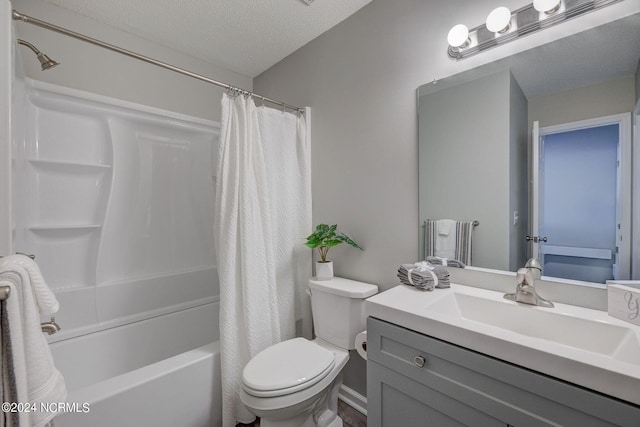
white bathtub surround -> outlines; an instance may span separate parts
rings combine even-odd
[[[15,381],[14,402],[33,405],[39,409],[35,411],[18,411],[18,418],[21,425],[37,427],[43,426],[57,414],[42,410],[41,404],[64,402],[67,396],[65,381],[62,375],[54,365],[49,346],[41,330],[40,315],[48,316],[56,313],[59,306],[54,294],[47,286],[36,263],[25,255],[10,255],[0,259],[0,284],[9,286],[12,290],[6,302],[10,342],[12,350],[12,360],[7,360],[8,354],[1,354],[2,364],[7,363],[12,370]],[[2,367],[2,395],[7,397],[9,385],[6,380],[11,377]],[[4,417],[1,417],[0,425],[4,425]]]
[[[220,324],[223,404],[223,426],[233,426],[238,422],[249,423],[255,418],[238,399],[244,365],[258,352],[282,340],[294,337],[296,333],[296,321],[302,321],[303,328],[310,332],[311,324],[308,298],[304,292],[307,280],[311,273],[311,254],[301,240],[311,227],[311,200],[309,150],[305,117],[264,107],[256,108],[253,99],[240,96],[233,98],[224,93],[222,103],[221,135],[217,173],[215,237],[219,271],[221,302]]]
[[[217,151],[219,124],[205,120],[30,80],[23,81],[17,76],[15,90],[14,158],[11,181],[13,193],[22,195],[11,200],[14,223],[13,249],[35,254],[40,267],[62,308],[55,319],[64,329],[49,338],[56,365],[65,377],[70,394],[68,402],[83,404],[82,388],[213,342],[218,339],[217,314],[177,323],[169,322],[132,337],[126,332],[150,319],[173,319],[176,312],[187,312],[217,300],[218,291],[213,238],[214,206],[214,174],[212,170],[212,154]],[[206,409],[208,421],[186,425],[219,425],[220,411],[209,393],[191,394],[194,404]],[[104,409],[104,413],[123,414],[117,405],[124,401],[134,403],[148,393],[132,386],[132,393],[120,395],[125,390],[114,390]],[[168,388],[146,412],[149,417],[167,407],[172,395]],[[91,416],[79,412],[76,426],[100,425],[83,419]],[[205,382],[208,390],[213,390],[219,375]],[[75,350],[62,354],[52,348],[58,345]],[[103,425],[127,425],[122,422],[107,422],[113,417],[106,417]],[[138,382],[152,385],[154,378],[137,378]],[[177,422],[151,424],[164,427],[182,424]],[[85,337],[100,338],[89,340],[92,344],[80,345]],[[55,422],[58,427],[67,425],[57,416]],[[213,334],[203,338],[201,329]],[[195,324],[209,325],[205,328],[194,328]],[[152,386],[158,395],[162,388]]]
[[[55,341],[134,321],[204,303],[218,296],[212,225],[214,218],[214,194],[212,152],[217,151],[218,127],[217,123],[31,80],[24,81],[17,75],[15,91],[14,160],[11,180],[13,193],[22,195],[12,199],[14,250],[35,254],[43,274],[62,307],[56,318],[64,330],[50,338]]]

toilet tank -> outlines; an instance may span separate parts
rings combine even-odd
[[[309,287],[311,298],[313,321],[316,336],[334,345],[347,350],[355,349],[355,336],[366,329],[366,317],[364,300],[378,292],[378,287],[372,284],[341,278],[335,277],[330,280],[309,280]]]

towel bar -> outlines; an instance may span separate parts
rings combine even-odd
[[[5,300],[9,297],[11,289],[10,286],[0,286],[0,300]]]
[[[480,224],[481,223],[477,220],[474,220],[472,223],[473,227],[479,226]],[[423,224],[423,227],[426,226],[426,219]]]
[[[35,260],[35,254],[29,254],[22,252],[16,252],[16,254],[23,255],[28,257],[32,259],[33,260]],[[4,257],[5,256],[0,256],[0,258]]]

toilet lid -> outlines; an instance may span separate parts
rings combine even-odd
[[[244,388],[248,393],[256,395],[269,395],[290,393],[310,386],[316,383],[326,376],[335,363],[335,356],[333,352],[320,346],[313,342],[303,338],[295,338],[271,346],[256,355],[245,367],[243,373]]]

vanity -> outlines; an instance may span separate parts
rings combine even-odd
[[[469,425],[476,426],[604,426],[609,425],[640,426],[640,328],[609,316],[603,311],[559,303],[553,308],[531,306],[504,299],[503,293],[469,286],[452,284],[450,288],[424,292],[409,286],[399,285],[367,300],[368,330],[367,367],[368,425],[372,427],[428,425],[439,426]]]

